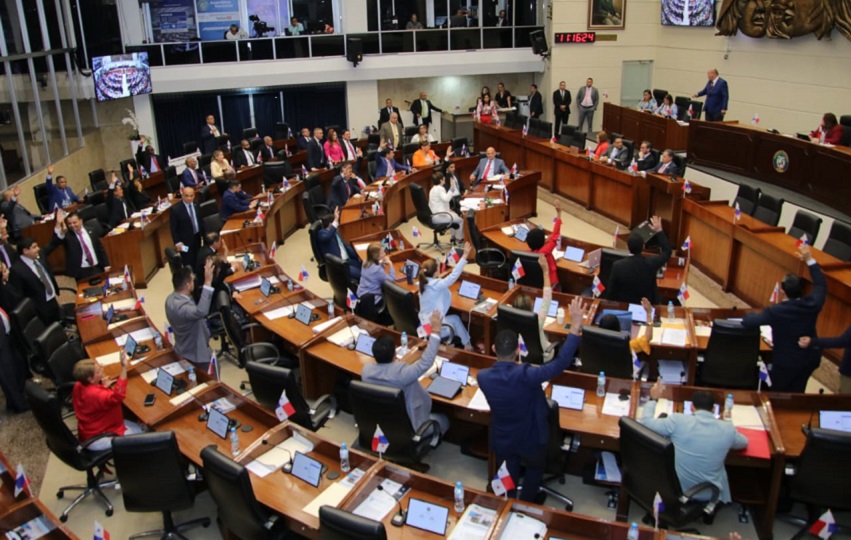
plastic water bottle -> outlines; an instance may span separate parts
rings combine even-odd
[[[669,301],[667,307],[667,316],[669,320],[673,320],[675,317],[675,309],[672,301]]]
[[[340,468],[343,473],[346,473],[350,471],[349,450],[347,447],[346,443],[342,443],[340,449]]]
[[[399,248],[400,250],[404,250],[405,248],[405,244],[404,240],[399,239]]]
[[[597,384],[596,395],[600,397],[605,397],[606,393],[606,380],[605,373],[601,371],[597,379]]]
[[[406,351],[407,351],[408,347],[408,337],[405,331],[403,331],[401,335],[401,348]]]
[[[190,367],[188,371],[188,384],[189,388],[193,388],[197,386],[197,375],[194,369],[194,367]]]
[[[162,336],[159,332],[155,332],[154,334],[154,338],[155,346],[157,351],[161,351],[163,348],[163,340]]]
[[[514,288],[515,283],[513,278],[509,278],[508,285],[508,289],[510,290]]]
[[[455,485],[454,492],[454,505],[455,511],[459,513],[463,513],[465,509],[464,498],[464,489],[461,481],[457,481]]]
[[[329,301],[328,304],[328,308],[327,306],[329,320],[334,318],[335,314],[333,301]]]
[[[727,394],[724,404],[723,419],[726,421],[732,421],[732,412],[734,404],[733,394]]]
[[[234,457],[239,455],[241,451],[240,448],[238,435],[235,427],[231,427],[230,432],[231,452]]]
[[[558,251],[562,251],[562,238],[560,235],[557,239],[556,246],[556,250]]]
[[[631,525],[627,535],[627,540],[639,540],[639,531],[638,526],[636,522],[633,522]]]
[[[288,291],[293,291],[294,287],[292,279],[288,279],[287,282],[287,287]]]

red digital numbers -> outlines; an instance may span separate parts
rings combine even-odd
[[[555,43],[594,43],[596,39],[596,32],[566,32],[564,33],[555,33]]]

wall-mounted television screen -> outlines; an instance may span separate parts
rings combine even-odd
[[[667,26],[691,26],[700,27],[704,26],[711,27],[715,25],[715,4],[714,0],[662,0],[661,7],[661,24]]]
[[[95,57],[91,60],[97,101],[103,101],[151,93],[152,89],[149,61],[147,52],[139,52],[129,54]]]

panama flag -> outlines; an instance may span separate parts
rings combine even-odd
[[[659,519],[659,514],[665,510],[665,505],[660,495],[657,491],[653,500],[653,511],[655,523],[655,527],[658,531]]]
[[[633,379],[638,379],[641,371],[642,365],[635,351],[631,351],[632,360],[633,366]]]
[[[469,157],[468,151],[466,145],[467,144],[462,144],[461,153],[462,156],[465,157]]]
[[[760,119],[758,113],[754,113],[753,118],[752,116],[751,122],[753,125],[757,125],[760,123]]]
[[[110,536],[109,532],[96,520],[94,523],[94,540],[109,540]]]
[[[518,347],[519,353],[521,357],[525,357],[528,356],[529,352],[527,347],[523,339],[522,335],[518,335]]]
[[[296,412],[294,407],[291,403],[286,394],[286,391],[284,390],[279,398],[278,404],[275,410],[276,415],[278,419],[282,422],[286,420]]]
[[[453,266],[460,261],[461,256],[460,255],[456,249],[451,249],[447,254],[447,262],[451,261]]]
[[[283,181],[283,187],[284,191],[285,191],[291,187],[291,185],[288,180],[289,179],[284,178]]]
[[[128,265],[125,264],[124,269],[123,276],[124,282],[129,284],[131,282],[131,278],[130,271]]]
[[[145,302],[145,300],[144,296],[140,296],[137,300],[134,307],[135,310],[140,310]]]
[[[613,247],[617,247],[617,243],[619,234],[619,225],[617,226],[613,236]]]
[[[809,530],[810,533],[822,539],[829,539],[833,533],[837,531],[837,525],[830,510],[827,510],[812,526]]]
[[[688,110],[688,115],[691,119],[694,115],[694,113],[692,104],[690,104]]]
[[[166,337],[169,342],[170,343],[174,343],[174,333],[172,327],[166,323],[165,327]]]
[[[298,276],[298,280],[301,281],[306,281],[309,279],[309,275],[305,267],[302,265]]]
[[[498,496],[503,495],[507,495],[508,492],[515,489],[515,485],[507,468],[507,463],[503,461],[491,483],[494,493]]]
[[[361,178],[357,177],[356,176],[356,180],[359,187],[362,190],[366,189],[366,184]]]
[[[556,135],[551,138],[551,142],[555,144],[557,141]]]
[[[276,241],[273,241],[273,243],[269,251],[269,257],[273,259],[275,258],[277,248]]]
[[[517,175],[519,170],[517,165],[516,162],[512,165],[511,174],[516,176]]]
[[[683,283],[678,292],[678,298],[681,305],[685,305],[685,301],[689,299],[690,295],[688,289],[687,284]]]
[[[771,294],[770,298],[770,302],[773,303],[778,303],[779,301],[779,297],[780,289],[779,282],[776,282],[775,286]]]
[[[687,236],[687,237],[681,247],[682,251],[689,251],[692,246],[691,239],[690,241],[690,236]]]
[[[684,193],[688,194],[692,192],[692,187],[690,183],[687,179],[684,179],[684,183],[683,184],[682,189]]]
[[[607,91],[603,91],[603,98],[608,100],[609,96]]]
[[[346,302],[347,307],[353,311],[356,307],[358,302],[358,298],[356,294],[349,289],[347,289],[347,293]]]
[[[419,229],[415,226],[413,226],[412,229],[412,235],[416,238],[420,237],[420,233]]]
[[[527,122],[522,129],[522,136],[524,137],[528,135],[529,126]]]
[[[428,323],[423,323],[418,327],[417,331],[418,337],[425,339],[429,337],[432,331],[431,325]]]
[[[301,171],[302,176],[306,178],[308,172],[305,166],[303,165],[302,164]]]
[[[219,368],[217,358],[214,351],[211,356],[210,362],[208,368],[207,374],[214,377],[218,382],[219,378]]]
[[[381,454],[385,452],[389,446],[389,442],[385,435],[378,424],[376,424],[376,428],[373,436],[371,448],[372,448],[372,451]]]
[[[17,471],[15,479],[14,497],[18,497],[25,489],[28,489],[29,481],[21,464],[17,464]]]
[[[735,205],[734,218],[736,222],[740,221],[741,217],[741,210],[738,201]]]
[[[524,276],[525,276],[525,270],[519,258],[515,262],[512,269],[512,274],[515,280],[518,280]]]
[[[801,237],[796,241],[795,245],[796,249],[803,245],[808,245],[808,238],[806,234],[807,233],[803,233]]]
[[[766,365],[762,360],[758,360],[757,364],[759,369],[759,378],[761,382],[765,382],[769,387],[773,385]]]
[[[288,139],[292,139],[293,137],[293,133],[290,127],[288,127],[288,136],[287,134]]]
[[[263,161],[262,155],[262,151],[259,151],[256,157],[256,161],[259,163],[262,163]]]
[[[592,292],[594,297],[598,297],[605,291],[605,287],[602,282],[599,278],[599,276],[595,276],[592,285]]]
[[[631,170],[635,173],[637,173],[639,171],[637,162],[634,159],[631,165]]]

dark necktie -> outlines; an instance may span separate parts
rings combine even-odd
[[[11,267],[11,263],[7,251],[6,253],[5,245],[0,245],[0,253],[2,253],[3,258],[7,268]]]
[[[51,282],[47,275],[46,271],[42,265],[39,260],[34,260],[34,265],[37,271],[38,276],[43,285],[48,296],[55,296],[55,291]]]
[[[94,260],[91,252],[89,248],[84,239],[82,231],[77,232],[78,240],[82,248],[84,254],[85,260],[90,267],[94,265]]]
[[[193,232],[196,235],[199,231],[198,225],[195,213],[193,204],[187,204],[188,209],[191,222],[192,220]]]

